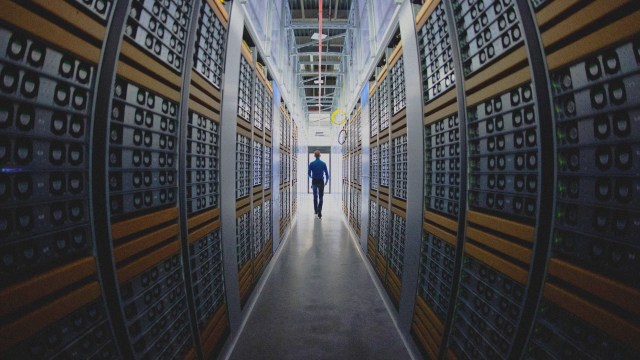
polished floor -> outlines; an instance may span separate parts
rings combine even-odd
[[[311,197],[305,195],[299,205],[297,221],[292,228],[291,238],[287,241],[264,287],[230,357],[235,360],[254,359],[410,359],[409,355],[397,331],[378,291],[341,218],[340,198],[336,195],[326,195],[322,219],[314,218]]]

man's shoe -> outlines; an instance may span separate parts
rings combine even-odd
[[[320,212],[318,212],[318,218],[322,219],[320,218],[322,218],[322,213]]]

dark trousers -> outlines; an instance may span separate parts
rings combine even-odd
[[[323,203],[324,187],[324,183],[322,179],[318,180],[314,179],[312,181],[312,185],[314,200],[314,209],[316,213],[321,212],[322,210]]]

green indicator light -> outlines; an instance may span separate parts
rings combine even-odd
[[[554,112],[557,114],[561,114],[562,112],[562,108],[559,104],[556,104],[555,108],[554,106]]]
[[[558,186],[558,191],[561,195],[562,194],[566,192],[566,185],[565,187],[564,183],[559,183]]]
[[[559,129],[557,133],[557,137],[560,142],[562,142],[566,137],[566,131],[565,133],[564,129]]]
[[[559,159],[559,164],[560,168],[564,168],[564,167],[566,164],[566,160],[562,158]]]
[[[560,245],[563,241],[562,237],[558,235],[557,234],[554,238],[554,244],[556,245]]]

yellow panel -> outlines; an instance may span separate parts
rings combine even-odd
[[[591,303],[563,289],[552,284],[546,283],[544,290],[544,296],[555,303],[584,320],[625,343],[635,349],[640,351],[640,329],[637,324],[634,324],[616,315],[612,314],[598,306]]]
[[[46,9],[53,14],[78,27],[94,38],[102,42],[105,35],[105,27],[75,7],[68,3],[63,1],[39,0],[31,0],[36,4]]]
[[[531,250],[499,237],[479,230],[473,227],[469,226],[466,229],[466,233],[467,237],[485,245],[490,248],[528,264],[530,263],[532,256],[532,252]]]
[[[431,326],[436,330],[438,335],[442,335],[444,331],[444,326],[440,320],[435,314],[424,300],[419,295],[416,299],[416,308],[418,308],[425,314],[426,318]]]
[[[147,88],[175,102],[180,102],[181,98],[178,91],[162,82],[158,81],[157,78],[153,77],[141,72],[127,63],[120,61],[118,65],[117,73],[124,78]],[[159,65],[159,64],[147,56],[147,61],[152,61]],[[126,47],[123,43],[123,48]]]
[[[384,66],[380,68],[380,72],[378,75],[376,80],[378,84],[382,83],[382,82],[386,76],[388,71],[388,69],[387,65],[384,65]]]
[[[254,69],[254,65],[252,52],[248,45],[243,41],[241,49],[241,53],[242,55],[248,63],[251,68]]]
[[[195,111],[195,112],[212,120],[217,123],[220,123],[221,119],[220,118],[220,114],[214,112],[210,109],[204,106],[199,102],[192,99],[190,99],[189,102],[189,109]]]
[[[432,338],[427,330],[427,327],[417,321],[414,320],[412,327],[418,338],[420,344],[423,348],[429,355],[433,359],[437,359],[437,350],[439,346],[435,344],[434,340]]]
[[[207,80],[198,72],[192,69],[191,74],[191,79],[192,83],[194,83],[205,92],[208,96],[212,96],[216,99],[221,99],[222,95],[220,90],[219,90],[214,86]]]
[[[180,252],[180,244],[177,240],[171,243],[149,254],[148,254],[132,263],[125,266],[117,270],[118,280],[122,284],[132,279],[136,276],[155,265],[162,260]]]
[[[435,9],[439,4],[441,0],[427,0],[422,6],[416,17],[416,29],[419,30],[426,22]]]
[[[205,226],[194,231],[189,233],[188,240],[191,244],[195,243],[197,240],[214,231],[220,227],[221,223],[220,219],[217,219],[217,220],[213,222],[208,224]]]
[[[443,93],[440,94],[426,105],[423,108],[425,116],[425,124],[433,122],[457,113],[457,88],[453,86]]]
[[[220,100],[207,91],[203,91],[197,86],[191,86],[189,95],[194,98],[207,107],[209,107],[217,113],[219,114],[221,110],[221,105]]]
[[[525,270],[497,256],[470,243],[466,243],[464,248],[466,253],[483,262],[495,269],[517,281],[522,284],[526,284],[528,277],[528,272]]]
[[[173,224],[169,226],[152,232],[116,247],[114,250],[114,261],[117,263],[122,261],[128,258],[151,248],[158,244],[175,237],[179,234],[179,228],[177,224]]]
[[[618,9],[624,5],[630,2],[630,0],[609,0],[605,1],[595,1],[579,10],[566,19],[546,31],[542,35],[542,40],[545,46],[548,47],[590,25],[596,23],[602,18]],[[568,1],[555,1],[557,2],[568,3]]]
[[[502,218],[474,211],[467,211],[467,221],[473,223],[486,227],[504,234],[509,235],[528,242],[534,242],[535,228],[531,226]]]
[[[536,15],[538,26],[541,27],[566,10],[576,4],[584,0],[564,0],[560,1],[550,1],[549,4],[539,11]]]
[[[394,66],[399,59],[403,54],[402,43],[399,43],[394,49],[391,55],[390,54],[389,66],[390,68]]]
[[[23,340],[32,336],[45,327],[67,316],[76,310],[89,303],[97,299],[101,295],[100,285],[96,282],[91,282],[83,287],[65,295],[48,304],[40,307],[27,315],[1,327],[0,330],[0,352],[3,352]]]
[[[637,27],[640,22],[640,10],[634,13],[589,35],[582,37],[577,41],[547,56],[547,63],[549,70],[554,70],[562,66],[575,61],[606,47],[613,43],[629,39],[638,33]],[[544,33],[541,39],[546,46]]]
[[[430,211],[424,211],[424,219],[437,225],[449,229],[453,234],[457,234],[458,224],[457,219],[452,219]]]
[[[427,223],[428,224],[424,224],[423,228],[430,233],[435,236],[447,242],[451,245],[455,247],[457,245],[457,241],[455,236],[454,235],[442,230],[439,228]]]
[[[99,63],[100,55],[100,49],[35,14],[12,2],[8,1],[3,1],[0,13],[0,19],[20,28],[28,23],[27,31],[41,38],[45,39],[70,52],[95,64]]]
[[[166,81],[177,87],[181,87],[181,77],[163,64],[159,63],[155,58],[151,57],[146,53],[141,50],[128,39],[126,38],[122,41],[121,50],[121,55],[123,55],[135,62],[144,69],[150,71],[154,74],[157,74],[157,78],[150,78],[156,82],[158,78]],[[140,82],[146,87],[151,86],[144,82]]]
[[[34,302],[43,297],[51,294],[96,273],[96,264],[93,257],[86,257],[66,264],[60,267],[45,273],[37,275],[27,280],[9,287],[5,288],[0,291],[0,316],[4,316]]]
[[[210,221],[214,219],[220,215],[220,208],[213,208],[215,209],[208,210],[200,214],[189,217],[187,221],[189,230],[204,223]]]
[[[173,220],[176,220],[178,216],[178,208],[171,208],[163,210],[113,224],[111,231],[113,240],[116,241],[128,236]]]
[[[224,311],[224,315],[218,323],[215,326],[210,333],[209,337],[204,341],[203,345],[203,349],[205,358],[210,358],[213,354],[214,349],[219,345],[222,339],[224,334],[227,330],[229,326],[228,316],[226,314],[226,305],[217,311]]]
[[[518,71],[512,73],[499,80],[494,82],[489,86],[483,87],[476,92],[467,96],[467,106],[471,106],[491,98],[508,90],[516,87],[530,81],[531,79],[531,74],[528,68],[523,68]],[[468,86],[465,81],[465,85],[468,90]]]
[[[210,6],[214,11],[217,16],[221,21],[226,30],[228,27],[229,16],[226,10],[223,6],[221,2],[216,0],[207,0],[207,1]]]
[[[549,273],[554,276],[591,293],[620,307],[631,313],[638,315],[640,314],[640,291],[617,282],[598,274],[558,259],[552,258],[549,262]]]
[[[524,45],[521,46],[512,51],[507,55],[493,64],[476,73],[471,77],[465,80],[465,89],[467,92],[471,92],[477,87],[499,77],[512,73],[514,68],[524,66],[527,61],[527,53]],[[495,84],[491,84],[484,88],[497,93],[503,92],[499,89],[501,88],[496,89]],[[513,87],[517,85],[507,86],[509,87]]]

